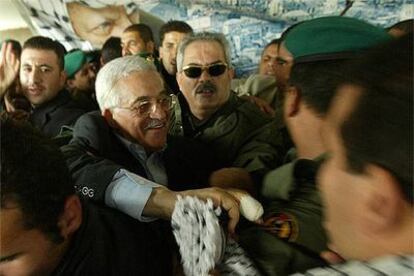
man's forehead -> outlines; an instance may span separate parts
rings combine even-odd
[[[7,206],[4,208],[2,207],[0,211],[1,231],[0,231],[2,243],[6,241],[6,237],[7,239],[8,240],[13,239],[18,233],[24,229],[23,219],[23,215],[21,209],[16,206]]]
[[[210,60],[208,63],[216,62],[221,61],[225,62],[225,56],[223,46],[219,42],[213,41],[209,41],[199,40],[191,43],[186,47],[184,54],[184,61],[187,63],[192,63],[190,62],[198,63],[203,61]]]
[[[283,59],[287,61],[293,61],[293,57],[292,55],[285,46],[283,42],[278,48],[277,51],[278,56]]]
[[[145,89],[137,89],[140,88],[145,88],[149,86],[153,87],[156,90],[160,90],[160,91],[164,90],[164,83],[162,78],[157,71],[147,70],[141,71],[135,71],[123,77],[118,80],[115,86],[124,90],[129,91],[129,93],[135,95]]]
[[[139,32],[135,31],[130,31],[122,33],[121,38],[122,41],[127,40],[135,39],[139,39],[141,37]]]
[[[57,62],[57,55],[53,50],[41,49],[25,48],[22,52],[21,58],[22,62],[25,61],[35,62],[37,60],[42,60],[44,63],[49,64],[56,62]]]

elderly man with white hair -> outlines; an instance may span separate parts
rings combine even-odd
[[[211,188],[188,190],[207,186],[208,175],[212,170],[210,160],[206,158],[207,153],[201,146],[183,138],[167,137],[170,115],[171,99],[158,72],[152,64],[137,56],[129,56],[116,59],[105,65],[98,74],[96,84],[96,93],[101,112],[94,112],[86,114],[79,119],[74,128],[73,138],[69,145],[62,148],[79,193],[93,200],[103,202],[141,221],[151,221],[157,218],[170,219],[178,195],[189,195],[201,198],[210,198],[228,212],[229,220],[228,229],[233,232],[239,217],[239,201],[231,191],[218,188]]]

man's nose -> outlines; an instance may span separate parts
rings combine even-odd
[[[157,104],[153,104],[151,110],[150,115],[149,113],[150,118],[155,119],[159,119],[161,120],[167,118],[168,115],[170,111],[163,108],[162,108],[160,104],[156,103]]]
[[[40,82],[41,81],[40,74],[39,70],[37,69],[33,69],[29,74],[28,78],[29,80],[29,84],[35,84]]]
[[[129,50],[129,47],[128,46],[124,46],[122,49],[122,56],[130,55],[131,54]]]
[[[201,74],[199,78],[200,81],[204,81],[209,80],[211,79],[211,75],[209,74],[208,69],[203,68]]]

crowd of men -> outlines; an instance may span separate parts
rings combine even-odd
[[[21,47],[15,40],[2,41],[0,56],[1,133],[1,188],[0,275],[182,275],[181,258],[169,224],[177,199],[187,196],[210,199],[228,215],[220,218],[224,229],[241,245],[260,275],[287,275],[295,273],[309,275],[410,275],[414,273],[413,160],[413,45],[412,20],[386,30],[354,18],[331,16],[304,21],[291,27],[264,47],[257,73],[245,79],[235,79],[230,46],[223,33],[196,32],[184,21],[169,21],[160,27],[158,48],[150,26],[141,23],[128,26],[119,37],[109,37],[100,51],[86,52],[79,49],[66,50],[59,42],[43,36],[30,37]],[[240,195],[251,195],[264,205],[264,214],[258,221],[250,222],[240,217]]]

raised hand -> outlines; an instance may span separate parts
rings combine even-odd
[[[14,81],[16,79],[19,69],[20,62],[12,50],[12,43],[3,43],[0,52],[0,97],[4,97],[4,94]]]

